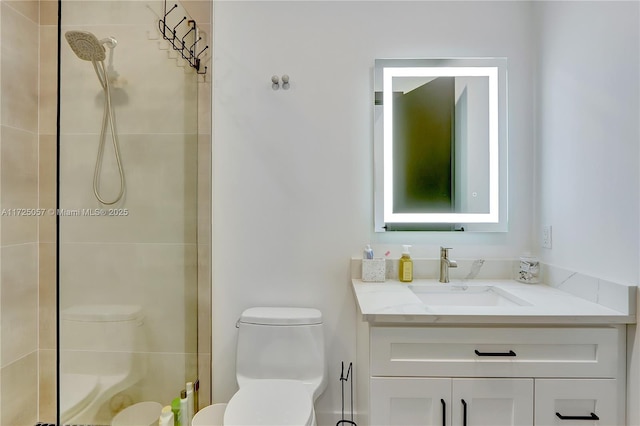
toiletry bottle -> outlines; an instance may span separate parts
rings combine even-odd
[[[180,411],[179,420],[181,425],[184,426],[189,426],[190,424],[188,417],[188,413],[187,396],[186,389],[183,389],[180,394]]]
[[[162,410],[159,419],[158,425],[161,426],[174,426],[174,415],[172,411],[172,407],[170,406],[165,406]]]
[[[408,245],[403,245],[403,252],[401,257],[399,261],[399,280],[402,282],[409,282],[413,281],[413,262],[410,256],[409,249],[412,246]]]
[[[199,379],[195,379],[197,380],[194,383],[194,416],[199,410]]]
[[[193,387],[193,383],[191,382],[187,382],[186,385],[187,408],[187,413],[188,425],[191,426],[192,419],[195,413],[194,408]]]
[[[366,259],[372,259],[374,258],[374,254],[372,249],[370,245],[368,243],[363,253],[363,258]]]
[[[176,398],[172,401],[171,406],[171,407],[174,417],[174,426],[182,426],[181,422],[180,405],[180,398]]]

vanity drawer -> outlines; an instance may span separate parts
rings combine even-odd
[[[372,327],[370,333],[371,376],[433,376],[456,377],[577,377],[610,378],[616,377],[620,356],[624,356],[623,330],[615,327],[518,328],[508,327],[475,328],[437,327]]]

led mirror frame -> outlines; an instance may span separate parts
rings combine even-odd
[[[385,223],[499,223],[500,219],[499,209],[500,205],[499,193],[499,104],[498,67],[383,67],[383,151],[384,155],[383,168],[383,185],[384,189],[383,210],[383,218]],[[489,83],[489,213],[393,213],[393,93],[392,78],[397,77],[444,77],[469,77],[473,76],[488,77]]]

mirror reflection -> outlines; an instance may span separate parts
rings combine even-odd
[[[501,80],[506,78],[506,65],[504,59],[376,60],[375,76],[376,86],[375,121],[376,200],[376,231],[405,230],[506,230],[506,203],[500,198],[507,196],[501,188],[506,175],[506,163],[501,166],[500,161],[506,151],[505,131],[506,113],[506,95],[500,93]]]

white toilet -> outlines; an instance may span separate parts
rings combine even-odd
[[[65,424],[109,424],[111,415],[103,407],[113,396],[135,384],[143,374],[141,370],[142,366],[137,357],[142,350],[144,341],[142,332],[143,316],[141,307],[136,305],[79,305],[62,310],[61,315],[60,404],[61,421]]]
[[[224,414],[224,426],[255,426],[316,426],[314,402],[327,386],[327,371],[322,316],[319,310],[310,308],[272,307],[257,307],[244,310],[237,324],[238,331],[236,374],[239,390],[229,401]]]

